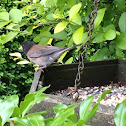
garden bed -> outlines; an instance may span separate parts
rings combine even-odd
[[[125,79],[126,75],[125,72],[126,66],[125,68],[126,61],[124,60],[110,60],[108,61],[99,61],[95,62],[85,63],[85,66],[84,71],[81,76],[81,83],[79,86],[80,90],[88,91],[84,93],[86,93],[88,94],[91,90],[92,89],[94,90],[92,94],[95,94],[96,89],[97,90],[96,94],[101,95],[98,93],[100,88],[104,90],[103,91],[113,87],[114,88],[119,91],[125,89],[126,80]],[[50,93],[55,92],[55,94],[59,91],[59,94],[51,96],[45,99],[39,104],[35,105],[31,111],[32,112],[37,111],[46,110],[53,107],[56,103],[70,104],[75,102],[69,97],[63,97],[63,95],[59,95],[61,94],[65,94],[60,92],[69,90],[68,89],[68,87],[73,87],[74,85],[74,81],[77,71],[77,64],[72,64],[70,65],[66,65],[54,66],[48,67],[44,74],[44,81],[43,79],[44,86],[50,84],[51,86],[47,91],[46,93]],[[101,103],[100,108],[99,110],[98,110],[96,115],[92,120],[90,123],[94,126],[114,126],[114,117],[113,119],[114,111],[114,106],[118,103],[115,103],[115,105],[111,105],[107,103],[107,104],[102,105]],[[112,98],[114,95],[114,90],[111,94]],[[82,96],[85,96],[86,94],[82,94]],[[40,84],[41,82],[41,78],[39,82]],[[48,116],[52,116],[50,115],[45,115]],[[124,95],[125,97],[125,93],[124,91]],[[107,97],[106,100],[108,99]]]

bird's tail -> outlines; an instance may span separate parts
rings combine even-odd
[[[75,45],[74,45],[70,47],[65,48],[64,51],[64,52],[67,51],[71,50],[77,47],[77,46],[81,46],[82,44],[83,43]]]

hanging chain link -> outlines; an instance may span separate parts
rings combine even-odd
[[[90,15],[90,20],[88,24],[88,28],[89,28],[88,32],[88,36],[86,42],[80,47],[78,55],[79,60],[78,69],[75,81],[75,87],[74,92],[77,92],[77,88],[79,84],[80,86],[81,80],[81,75],[83,71],[84,67],[84,56],[83,56],[85,52],[85,56],[87,56],[87,48],[91,39],[92,32],[94,27],[94,21],[97,15],[97,11],[99,4],[100,0],[94,0],[93,4],[92,5],[93,10]],[[78,94],[77,98],[79,96]]]

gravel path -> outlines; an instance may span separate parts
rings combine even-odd
[[[103,92],[112,88],[115,90],[113,90],[108,94],[107,95],[101,102],[101,104],[109,106],[116,106],[117,104],[122,102],[126,97],[126,87],[123,86],[119,83],[121,82],[115,83],[114,84],[111,80],[111,83],[109,85],[97,87],[98,86],[91,87],[79,88],[78,90],[79,94],[79,98],[77,99],[83,100],[87,98],[89,96],[94,95],[94,103],[96,103],[98,98]],[[74,87],[68,87],[68,89],[55,92],[52,92],[51,94],[63,96],[68,97],[70,97],[71,92],[74,90]]]

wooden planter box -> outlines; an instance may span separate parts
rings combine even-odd
[[[110,84],[110,81],[116,82],[120,82],[125,85],[126,83],[126,61],[124,60],[109,60],[105,61],[101,61],[85,63],[85,66],[84,71],[81,76],[81,83],[80,87],[93,86],[98,86]],[[66,89],[70,86],[74,86],[74,83],[75,77],[77,73],[77,65],[79,64],[69,64],[71,65],[66,65],[52,66],[48,67],[44,74],[44,78],[43,83],[44,86],[48,85],[52,85],[51,86],[46,92],[46,93],[50,93],[50,92],[59,90]],[[94,126],[115,126],[113,117],[114,113],[114,107],[109,107],[104,105],[100,105],[100,109],[97,112],[96,116],[91,120],[90,124]],[[54,105],[62,103],[68,105],[73,103],[75,102],[71,99],[64,97],[55,96],[51,96],[51,97],[46,98],[39,104],[35,105],[31,111],[29,112],[33,112],[45,110],[52,108]],[[46,117],[53,116],[53,113],[45,115],[48,116]],[[40,78],[40,83],[42,80],[42,78]]]

